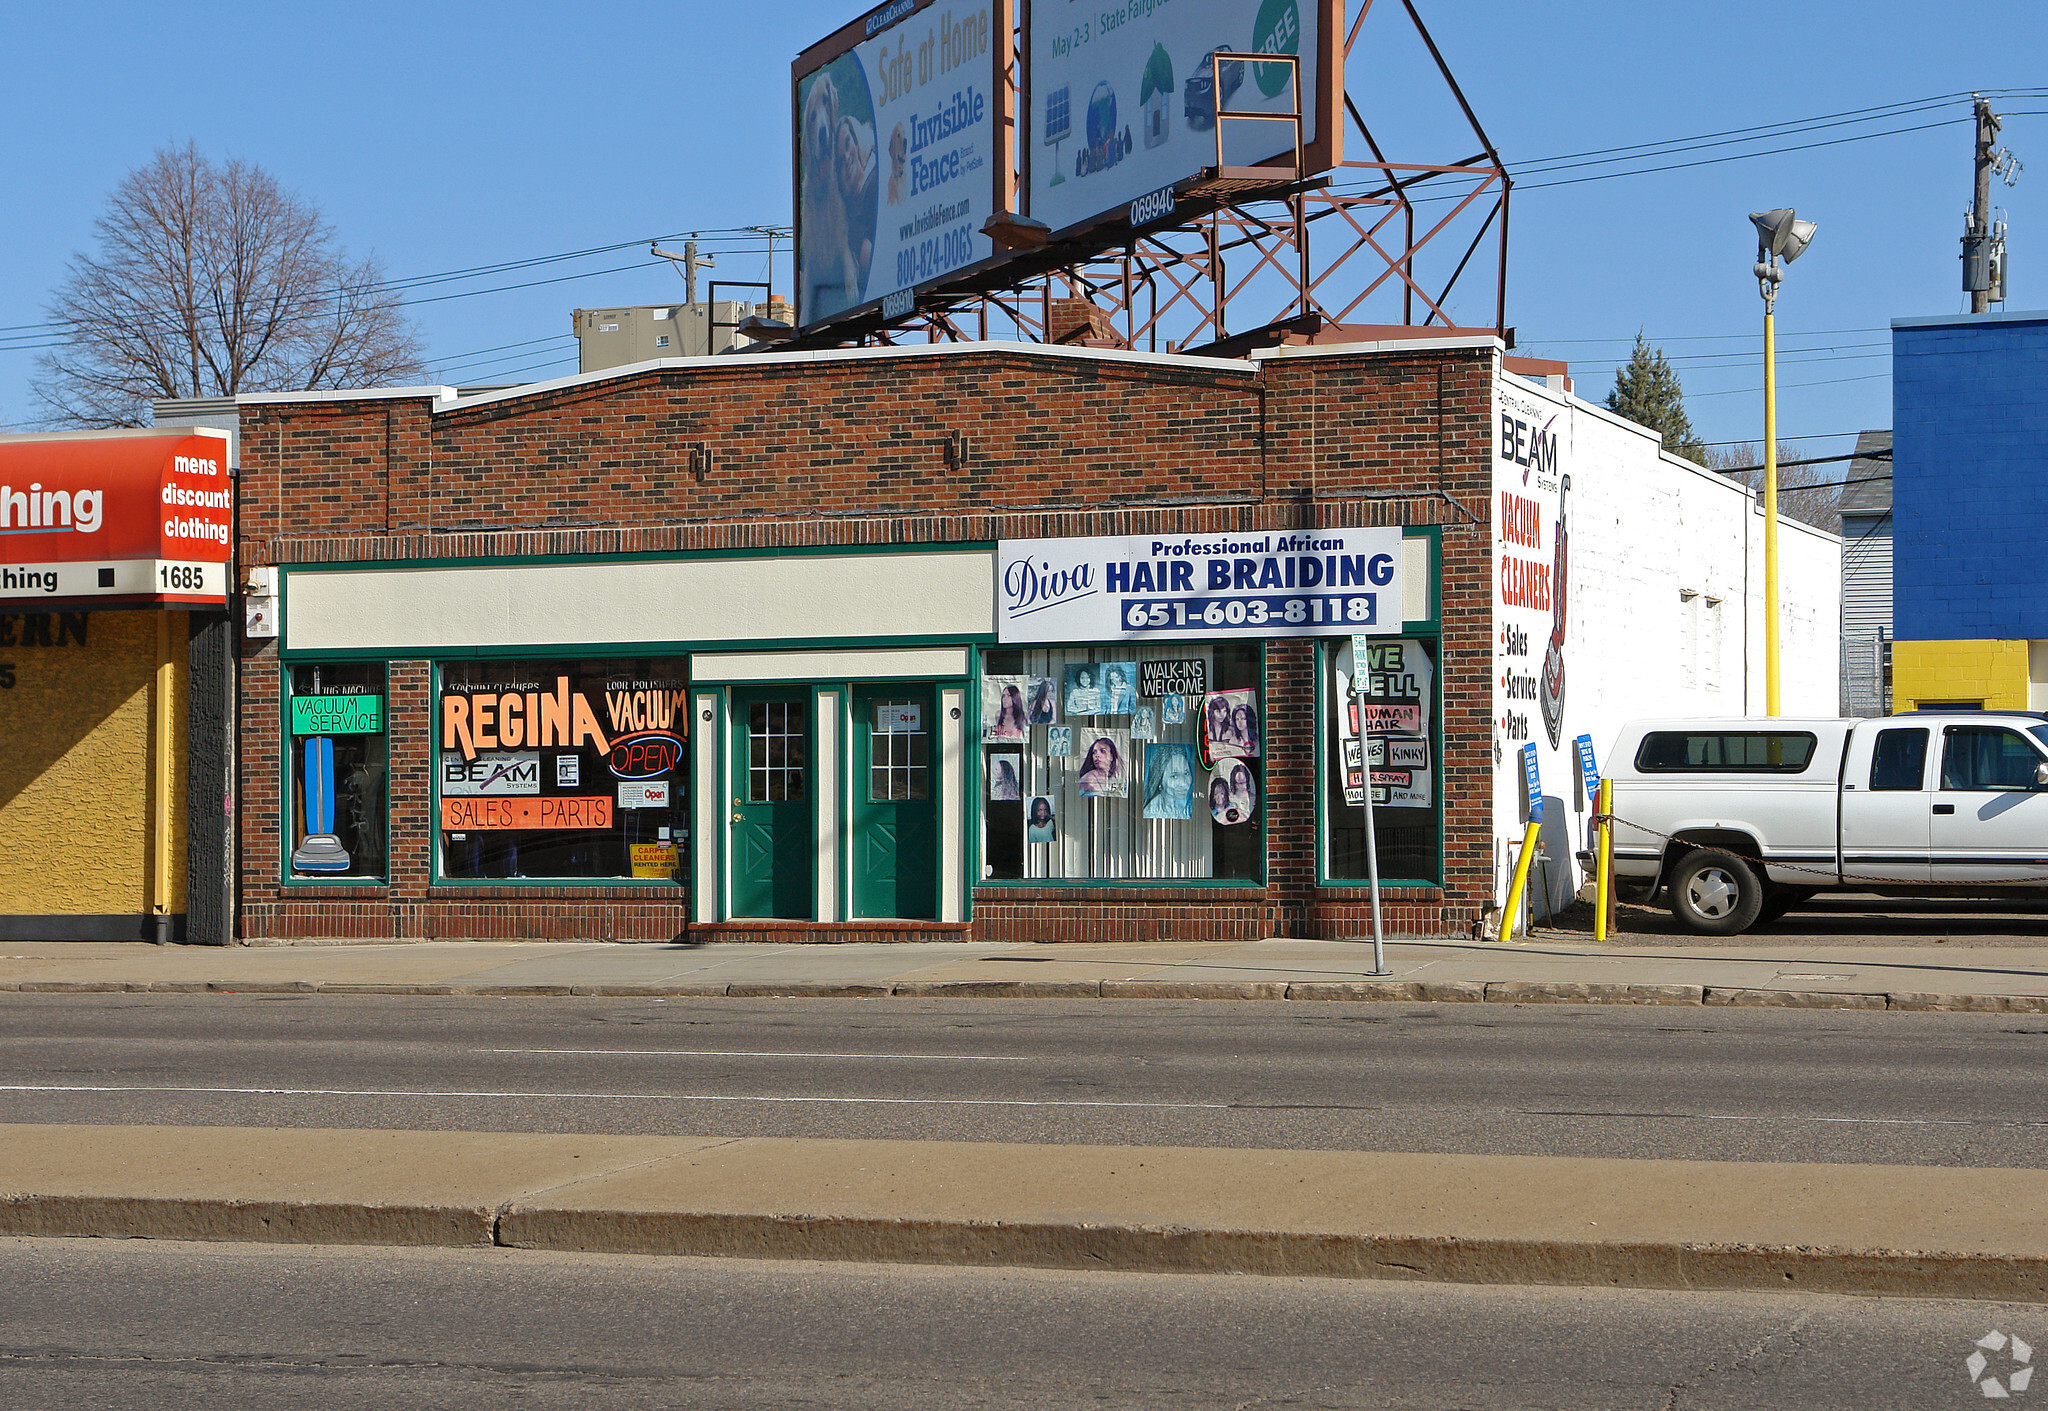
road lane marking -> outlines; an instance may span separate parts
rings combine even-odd
[[[1027,1056],[968,1055],[763,1051],[655,1050],[537,1048],[496,1048],[475,1050],[471,1052],[494,1054],[597,1056],[686,1056],[767,1058],[912,1060],[1018,1062],[1033,1061]]]
[[[104,1094],[141,1093],[247,1096],[325,1096],[346,1097],[623,1100],[718,1103],[809,1103],[862,1105],[942,1105],[1067,1108],[1122,1108],[1157,1110],[1231,1110],[1231,1103],[1169,1103],[1105,1100],[993,1099],[642,1093],[566,1092],[503,1090],[372,1090],[154,1085],[46,1085],[0,1084],[0,1093],[46,1094],[61,1093]]]
[[[2026,1127],[2048,1127],[2048,1121],[2000,1119],[1867,1118],[1808,1115],[1736,1114],[1577,1110],[1538,1110],[1522,1109],[1522,1115],[1579,1118],[1588,1117],[1749,1122],[1795,1122],[1860,1125],[1948,1125]]]

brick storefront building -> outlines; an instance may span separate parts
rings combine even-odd
[[[1352,627],[1301,636],[1156,631],[1145,640],[1024,641],[997,631],[998,558],[1019,541],[1138,538],[1271,546],[1319,530],[1393,545],[1403,621],[1376,626],[1409,666],[1404,742],[1369,741],[1391,791],[1375,812],[1391,930],[1466,934],[1499,895],[1504,837],[1519,831],[1498,800],[1528,715],[1504,704],[1496,498],[1503,381],[1581,418],[1614,419],[1503,371],[1501,344],[1485,336],[1287,348],[1240,360],[1005,343],[672,360],[473,396],[436,388],[240,397],[240,564],[244,582],[275,572],[277,636],[243,638],[239,738],[239,937],[1129,940],[1357,935],[1367,924],[1358,738],[1345,739]],[[1680,475],[1639,431],[1602,426],[1660,474]],[[1203,740],[1208,710],[1242,706],[1235,746]],[[1006,682],[1032,697],[1030,718],[1005,722]],[[1136,665],[1148,694],[1113,699]]]

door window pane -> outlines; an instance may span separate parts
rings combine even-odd
[[[805,775],[807,764],[806,703],[799,701],[757,702],[748,707],[749,763],[748,801],[753,803],[800,802],[806,798]]]
[[[1873,752],[1869,783],[1871,791],[1917,791],[1922,787],[1928,732],[1925,728],[1912,729],[1890,729],[1879,732]]]
[[[870,722],[869,802],[928,799],[929,795],[928,770],[928,734],[923,717],[924,703],[916,700],[876,702]]]
[[[2042,759],[2018,732],[2002,727],[1950,727],[1946,733],[1942,775],[1942,789],[1995,791],[2031,789],[2036,786],[2035,770]]]

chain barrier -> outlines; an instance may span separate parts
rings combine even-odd
[[[1721,843],[1706,843],[1673,835],[1614,815],[1595,813],[1590,816],[1592,822],[1627,827],[1663,840],[1696,848],[1712,848],[1758,866],[1784,871],[1803,873],[1828,879],[1828,885],[1867,884],[1921,888],[1931,886],[1966,887],[2048,886],[2048,875],[1977,881],[1922,878],[1916,879],[1850,873],[1833,868],[1825,869],[1753,856]],[[1769,882],[1767,874],[1759,874],[1759,881]]]

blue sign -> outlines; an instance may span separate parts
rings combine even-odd
[[[1528,805],[1528,819],[1533,823],[1542,821],[1543,809],[1543,798],[1536,745],[1530,743],[1521,747],[1526,797]]]
[[[1591,735],[1582,734],[1576,738],[1577,758],[1582,783],[1590,803],[1597,804],[1599,778]]]

